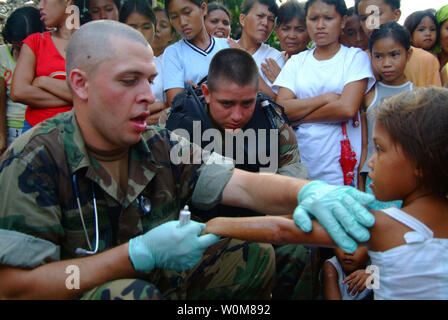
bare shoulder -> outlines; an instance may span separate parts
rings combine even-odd
[[[375,219],[375,225],[370,229],[371,237],[368,243],[369,249],[375,251],[386,251],[395,247],[405,244],[404,235],[411,230],[410,228],[397,221],[381,211],[375,210],[371,211]]]

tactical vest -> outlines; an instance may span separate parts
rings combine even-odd
[[[213,150],[235,160],[239,159],[235,167],[242,170],[253,172],[259,172],[261,168],[270,166],[268,164],[264,164],[259,161],[260,147],[264,148],[263,153],[269,158],[271,154],[270,131],[272,129],[276,130],[276,135],[275,139],[279,139],[279,130],[282,124],[286,122],[289,126],[289,121],[284,111],[283,107],[279,106],[266,95],[260,92],[258,92],[253,116],[243,129],[243,133],[248,129],[254,129],[256,140],[255,146],[253,146],[253,140],[250,146],[248,139],[244,138],[244,161],[241,161],[241,156],[240,152],[243,146],[236,146],[236,139],[233,140],[233,151],[230,156],[224,146],[221,150]],[[193,121],[201,121],[200,137],[208,129],[215,129],[206,108],[207,104],[200,88],[193,88],[189,85],[187,89],[179,94],[174,98],[169,117],[166,123],[166,128],[171,131],[178,129],[183,129],[187,131],[191,140],[195,133],[194,130]],[[250,216],[263,215],[254,211],[246,209],[222,205],[218,205],[212,209],[207,211],[200,210],[192,206],[191,210],[193,214],[200,217],[205,221],[217,216],[235,217],[242,216]],[[204,141],[201,139],[200,144],[203,149],[213,142],[213,138],[209,141]],[[277,150],[271,150],[280,156],[280,145]],[[265,133],[261,139],[259,132],[264,131]],[[260,145],[260,141],[265,142]]]

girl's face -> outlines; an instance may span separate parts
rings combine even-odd
[[[440,29],[440,44],[444,53],[448,55],[448,20],[446,20],[442,25]]]
[[[283,23],[276,28],[276,34],[279,41],[282,49],[286,51],[289,56],[299,53],[305,50],[307,45],[310,41],[306,27],[306,26],[298,17],[294,17],[292,20],[286,23]]]
[[[201,7],[200,7],[194,3],[187,0],[172,0],[169,4],[168,12],[171,23],[178,33],[188,40],[192,40],[201,33],[204,28],[204,18],[207,12],[207,6],[205,2],[202,3]]]
[[[217,9],[209,13],[205,19],[205,25],[207,32],[216,37],[221,38],[228,38],[231,30],[230,21],[229,17],[225,11]]]
[[[412,35],[412,44],[416,47],[421,48],[427,50],[431,49],[435,45],[437,38],[437,28],[431,17],[425,16],[414,31]]]
[[[90,0],[90,2],[89,11],[91,15],[93,20],[99,20],[103,19],[119,21],[119,13],[114,1],[112,0]]]
[[[366,268],[369,258],[366,247],[360,247],[353,253],[349,253],[339,248],[334,249],[335,254],[340,264],[346,275],[348,275],[357,270]]]
[[[419,184],[416,167],[406,156],[400,145],[395,144],[391,137],[382,124],[377,121],[374,126],[373,133],[373,140],[375,148],[375,152],[367,164],[371,169],[369,176],[373,181],[370,186],[376,198],[381,201],[405,200],[416,190]]]
[[[155,35],[153,41],[151,45],[155,52],[160,52],[161,54],[164,50],[174,38],[175,34],[174,33],[170,22],[167,16],[164,11],[156,11],[155,14],[157,22]]]
[[[345,19],[336,11],[336,7],[320,1],[315,2],[309,7],[306,19],[306,24],[309,36],[315,43],[317,47],[327,46],[339,42],[340,35],[345,25]]]
[[[404,75],[404,70],[410,55],[403,46],[392,37],[378,39],[374,44],[372,50],[372,63],[375,70],[380,76],[383,83],[390,85],[400,85],[406,83],[406,78]]]
[[[57,27],[65,25],[66,20],[67,16],[66,11],[67,6],[71,5],[72,3],[71,1],[59,0],[40,0],[38,4],[38,8],[40,12],[41,18],[47,28]]]
[[[369,39],[362,29],[359,16],[355,15],[351,15],[353,16],[348,17],[345,27],[341,36],[341,42],[345,45],[349,47],[355,47],[360,48],[363,50],[367,50],[369,46]]]
[[[154,36],[154,25],[152,21],[147,17],[137,12],[132,12],[127,18],[125,22],[128,25],[141,32],[148,42],[150,44],[152,43]]]

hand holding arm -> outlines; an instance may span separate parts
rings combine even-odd
[[[161,268],[171,270],[184,271],[190,269],[199,262],[205,249],[214,244],[219,240],[218,236],[211,234],[200,236],[201,232],[206,228],[205,224],[199,223],[192,221],[183,227],[179,227],[179,221],[170,221],[155,228],[142,235],[132,239],[129,242],[129,256],[135,269],[139,271],[149,271],[155,268]]]
[[[362,192],[354,188],[346,186],[332,186],[322,181],[313,181],[302,188],[298,195],[299,206],[295,210],[293,216],[294,221],[303,231],[308,232],[312,230],[311,215],[317,218],[339,247],[348,252],[354,252],[357,248],[357,243],[346,234],[348,233],[360,242],[366,242],[370,239],[370,234],[366,227],[372,227],[375,222],[373,215],[363,206],[375,200],[374,196]]]

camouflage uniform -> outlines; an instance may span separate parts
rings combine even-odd
[[[276,265],[275,282],[273,290],[272,298],[285,300],[290,299],[299,300],[304,300],[317,299],[320,287],[318,277],[322,263],[319,252],[316,247],[312,247],[297,245],[285,245],[283,246],[273,246],[275,253]],[[308,179],[308,172],[306,166],[302,163],[295,134],[291,127],[281,118],[281,114],[277,111],[279,116],[273,118],[278,129],[278,154],[279,154],[277,174],[298,178]],[[234,216],[251,215],[249,210],[239,210],[236,208],[224,207],[218,213],[222,215]],[[164,127],[167,121],[170,121],[171,109],[168,109],[164,115],[160,119],[159,126]],[[208,116],[211,118],[209,107],[202,98],[203,106],[207,112]]]
[[[90,243],[95,244],[95,224],[92,192],[94,187],[98,212],[99,228],[99,252],[119,245],[165,222],[177,219],[180,210],[186,202],[191,200],[199,206],[212,206],[219,202],[222,190],[230,178],[233,171],[233,165],[207,164],[174,164],[171,160],[173,155],[190,157],[191,163],[194,154],[201,153],[200,149],[166,130],[155,127],[145,132],[140,142],[130,148],[129,157],[129,180],[127,194],[123,194],[117,184],[95,158],[88,153],[73,111],[59,115],[40,124],[18,139],[2,156],[0,168],[0,264],[26,268],[34,268],[48,262],[76,257],[75,248],[88,248],[75,195],[72,179],[76,174],[80,201]],[[183,273],[158,270],[138,276],[148,284],[121,285],[123,289],[119,296],[134,291],[133,297],[159,298],[160,293],[169,298],[223,297],[246,298],[268,298],[274,270],[273,252],[269,246],[249,244],[222,239],[219,243],[209,249],[201,262],[192,270]],[[105,293],[110,284],[104,284],[103,289],[95,288],[97,294],[90,292],[83,297],[112,297],[111,292]],[[218,284],[210,287],[210,292],[216,290],[217,294],[206,296],[196,291],[197,286],[206,293],[210,279],[222,283],[222,289]],[[152,208],[148,215],[140,208],[141,195],[150,200]],[[219,263],[236,269],[220,270]],[[215,188],[205,188],[211,178]],[[200,275],[194,274],[194,270],[202,270]]]

